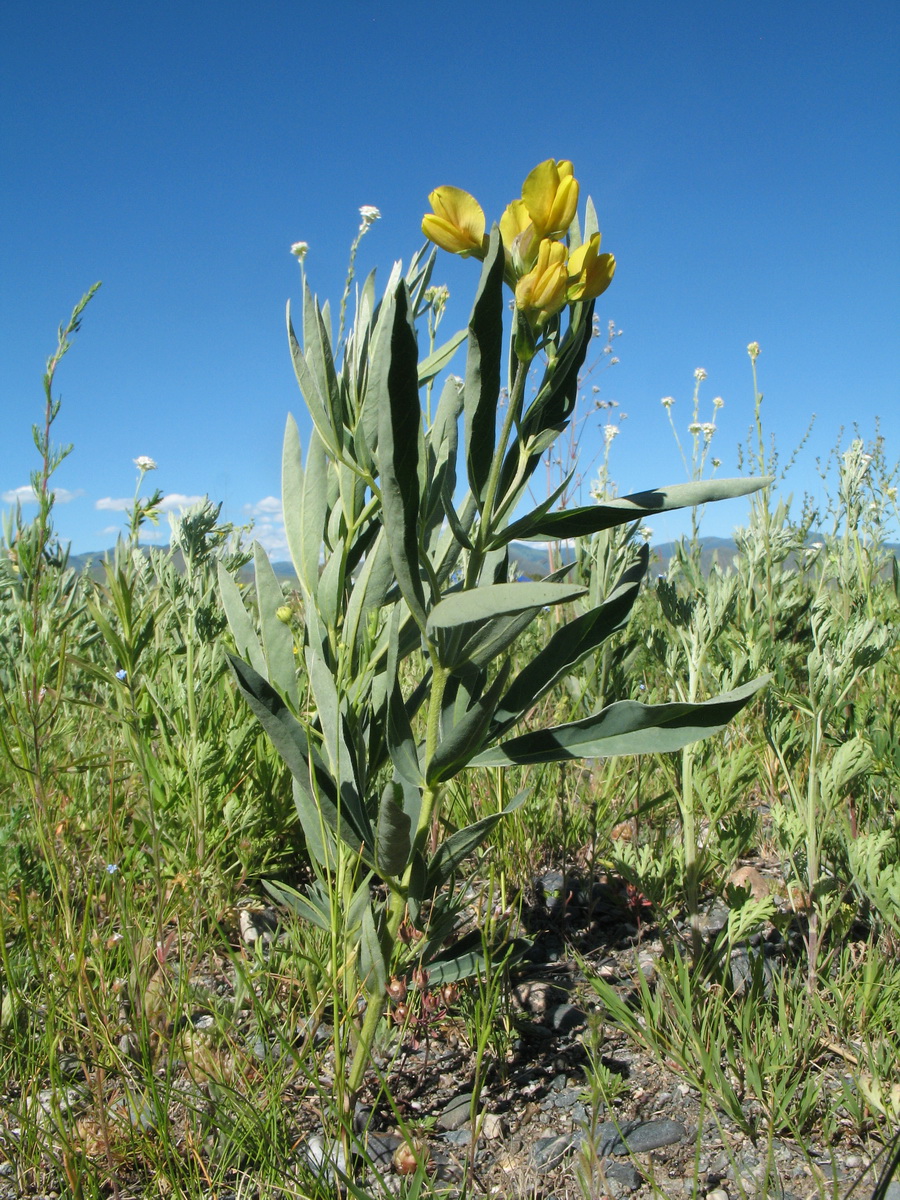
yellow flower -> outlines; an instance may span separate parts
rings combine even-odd
[[[579,186],[573,174],[573,167],[570,161],[549,159],[535,167],[523,182],[522,199],[539,238],[558,238],[565,234],[571,224],[577,209]]]
[[[525,311],[532,326],[539,327],[564,306],[567,298],[568,275],[566,265],[566,248],[563,243],[544,238],[540,243],[535,267],[519,280],[515,290],[517,308]]]
[[[430,193],[429,199],[434,212],[423,217],[422,230],[426,237],[444,250],[466,257],[473,255],[483,260],[486,252],[485,217],[482,208],[470,194],[461,189],[450,186],[441,186]]]
[[[589,240],[571,254],[568,261],[568,277],[567,300],[571,302],[594,299],[604,292],[612,280],[615,270],[615,258],[609,253],[599,254],[601,235],[596,232]]]

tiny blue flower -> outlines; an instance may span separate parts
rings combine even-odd
[[[127,679],[127,673],[125,669],[120,669],[115,672],[115,677],[121,682],[125,682]]]
[[[111,876],[118,872],[119,868],[117,863],[110,863],[106,865],[106,872]]]

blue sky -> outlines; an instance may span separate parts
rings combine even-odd
[[[0,493],[8,502],[36,465],[30,430],[42,414],[41,374],[58,326],[93,281],[104,282],[57,377],[62,406],[55,435],[76,447],[58,474],[57,528],[78,552],[110,546],[136,482],[132,458],[149,454],[160,466],[146,482],[164,489],[170,508],[207,493],[239,524],[251,518],[274,557],[284,557],[278,518],[281,437],[288,410],[305,425],[284,335],[284,302],[299,297],[299,272],[289,244],[308,241],[307,273],[313,290],[337,303],[361,204],[383,212],[362,243],[358,267],[386,272],[417,249],[429,190],[445,182],[465,187],[497,218],[533,165],[548,157],[572,158],[584,194],[592,194],[618,275],[597,306],[602,322],[615,321],[617,365],[591,379],[626,418],[612,447],[611,468],[622,493],[685,478],[660,399],[674,395],[673,415],[684,439],[696,367],[703,367],[702,420],[722,396],[713,450],[729,475],[753,414],[747,342],[758,340],[765,421],[785,459],[817,413],[814,432],[785,486],[798,497],[818,484],[815,463],[855,421],[868,439],[879,416],[889,459],[900,457],[898,395],[898,10],[894,1],[738,4],[727,0],[425,5],[193,2],[7,5],[0,20],[0,397]],[[441,254],[435,278],[452,289],[446,332],[465,324],[478,266]],[[724,535],[745,517],[746,501],[707,510],[704,532]],[[584,462],[591,462],[606,414],[586,424]],[[682,532],[684,523],[674,516],[656,522],[654,541]]]

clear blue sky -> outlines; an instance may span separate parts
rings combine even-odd
[[[429,190],[443,182],[465,187],[497,218],[532,166],[547,157],[572,158],[583,192],[592,194],[619,272],[597,311],[624,331],[615,346],[619,364],[596,380],[627,415],[610,460],[621,492],[684,479],[660,398],[671,394],[681,434],[689,421],[694,368],[706,368],[703,420],[715,395],[723,397],[714,449],[729,474],[753,413],[747,342],[759,341],[765,420],[786,457],[817,412],[816,430],[788,484],[797,495],[816,486],[815,461],[853,421],[868,438],[879,415],[889,457],[900,457],[898,394],[898,39],[900,12],[895,0],[737,3],[732,0],[425,4],[169,2],[49,3],[6,5],[0,21],[0,380],[0,495],[24,487],[36,462],[29,429],[42,413],[41,374],[59,323],[95,279],[104,282],[57,377],[62,403],[56,439],[76,446],[58,476],[57,526],[78,552],[110,546],[135,482],[132,458],[149,454],[160,466],[147,480],[173,498],[210,494],[237,523],[258,511],[263,541],[281,558],[276,507],[284,416],[303,412],[285,343],[283,303],[299,296],[299,271],[287,248],[298,239],[309,242],[308,278],[320,296],[338,300],[360,205],[376,205],[384,215],[362,242],[359,268],[386,271],[417,249]],[[464,323],[478,267],[441,254],[435,280],[448,282],[453,296],[446,332]],[[705,532],[724,535],[745,516],[745,501],[707,510]],[[684,527],[673,518],[656,522],[655,541]]]

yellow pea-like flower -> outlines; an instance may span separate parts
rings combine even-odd
[[[616,265],[614,256],[608,253],[599,254],[601,235],[596,233],[569,256],[568,263],[568,276],[567,301],[572,302],[594,299],[603,293],[612,281]]]
[[[487,248],[487,240],[485,236],[485,217],[482,208],[470,194],[461,189],[450,186],[441,186],[430,193],[429,200],[435,212],[425,215],[422,221],[422,231],[427,238],[443,249],[464,257],[473,256],[483,259]]]
[[[538,327],[545,323],[553,314],[561,310],[567,300],[568,274],[566,263],[566,248],[563,243],[545,238],[540,242],[535,266],[519,280],[516,286],[516,306],[525,312],[531,324]]]
[[[565,234],[572,222],[577,208],[579,192],[579,185],[573,174],[573,164],[567,160],[548,159],[533,169],[522,184],[522,199],[539,238],[558,238]]]

